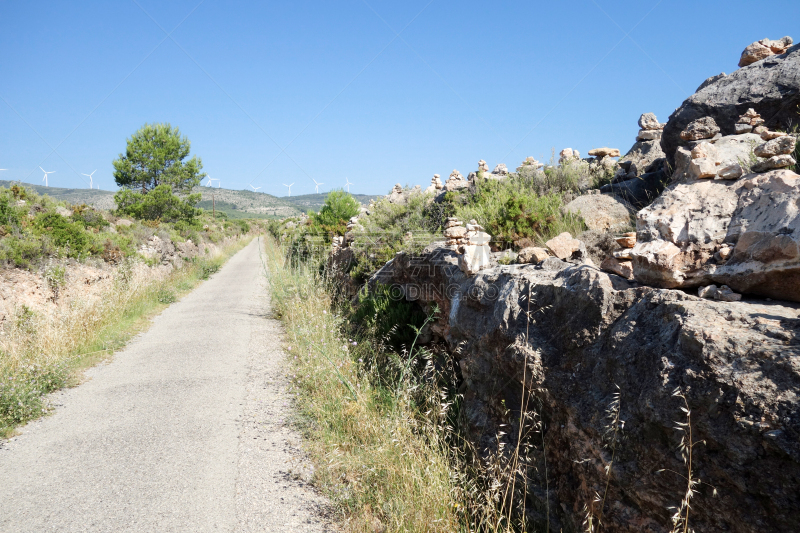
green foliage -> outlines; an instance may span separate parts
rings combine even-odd
[[[163,183],[146,193],[129,190],[122,190],[115,195],[115,200],[118,206],[118,214],[125,215],[144,220],[161,220],[168,221],[191,220],[199,214],[199,210],[193,207],[199,195],[191,195],[184,200],[173,193],[171,187]]]
[[[165,286],[163,286],[158,288],[156,292],[156,298],[159,303],[166,304],[170,304],[176,302],[177,298],[175,291]]]
[[[79,257],[86,249],[89,243],[89,239],[83,226],[79,223],[71,222],[66,218],[54,212],[48,212],[38,215],[34,220],[34,225],[37,229],[39,234],[46,234],[52,241],[56,247],[65,249],[67,257]]]
[[[800,173],[800,136],[798,136],[797,139],[794,151],[793,150],[792,156],[796,162],[796,164],[788,168],[796,173]],[[794,133],[797,134],[797,132]]]
[[[104,218],[101,212],[85,204],[81,204],[73,207],[72,219],[76,222],[80,223],[84,228],[100,229],[109,226],[109,222]]]
[[[47,410],[43,401],[44,395],[65,386],[69,375],[66,365],[43,366],[37,365],[31,365],[20,369],[17,373],[0,374],[0,436],[4,436],[13,427],[40,416]],[[0,360],[5,355],[0,351]]]
[[[524,176],[512,176],[503,180],[485,180],[477,184],[475,192],[449,193],[445,200],[452,203],[457,217],[466,221],[474,219],[485,228],[495,239],[504,242],[506,247],[523,238],[543,242],[564,231],[568,231],[575,235],[586,229],[579,217],[561,211],[563,195],[553,192],[542,194],[542,191],[559,189],[566,181],[557,186],[555,181],[546,181],[546,173],[538,172]],[[557,179],[562,180],[566,174],[561,174]]]
[[[201,199],[201,194],[190,194],[205,175],[202,171],[202,161],[196,156],[184,161],[190,153],[191,143],[185,136],[181,136],[179,129],[167,124],[156,123],[144,125],[127,140],[126,152],[113,161],[115,181],[122,190],[114,196],[120,213],[150,220],[161,219],[168,220],[191,219],[199,214],[194,207]]]
[[[334,190],[329,193],[319,213],[311,215],[314,226],[325,235],[343,235],[345,231],[348,220],[359,213],[360,203],[350,194],[342,190]]]
[[[378,285],[371,291],[364,289],[358,294],[358,302],[348,322],[357,326],[361,335],[369,335],[382,339],[387,339],[392,346],[399,350],[403,348],[409,349],[417,334],[416,328],[421,327],[427,318],[418,305],[413,302],[409,302],[402,298],[393,297],[391,287],[384,285]]]

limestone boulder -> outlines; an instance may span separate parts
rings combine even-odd
[[[770,140],[754,148],[755,155],[759,157],[766,158],[784,154],[790,154],[794,151],[796,143],[795,138],[791,136],[785,135]]]
[[[472,276],[476,274],[481,270],[492,266],[492,255],[491,248],[487,245],[467,245],[463,247],[463,252],[458,259],[458,266],[463,273],[468,276]]]
[[[521,264],[527,264],[531,263],[536,264],[540,263],[550,257],[549,253],[546,249],[539,247],[526,247],[519,251],[517,255],[517,262]]]
[[[633,279],[633,273],[631,261],[620,260],[612,256],[604,259],[600,265],[600,269],[605,272],[612,273],[627,279]]]
[[[637,242],[631,252],[634,274],[639,282],[659,287],[670,288],[697,286],[703,282],[706,274],[704,267],[712,258],[726,237],[730,222],[737,205],[741,180],[734,182],[718,180],[695,180],[690,183],[672,185],[649,206],[637,213]]]
[[[635,210],[629,203],[610,194],[586,194],[578,197],[564,206],[564,212],[581,216],[589,229],[603,231],[618,229],[628,227],[631,222],[631,218]]]
[[[791,37],[786,36],[778,40],[763,39],[747,46],[742,53],[738,65],[740,67],[744,67],[776,54],[782,54],[794,43]]]
[[[731,218],[724,242],[733,246],[733,252],[723,264],[709,266],[708,279],[727,285],[737,292],[757,294],[783,300],[800,301],[800,188],[800,175],[788,170],[776,170],[762,174],[750,174],[736,183],[742,183],[737,207]]]
[[[680,138],[685,141],[692,141],[704,139],[711,139],[721,131],[712,117],[703,117],[689,123],[685,129],[680,134]]]
[[[643,130],[660,130],[664,128],[664,124],[660,123],[654,113],[645,113],[640,116],[638,123],[639,127]]]
[[[469,183],[458,170],[454,170],[450,175],[446,182],[445,181],[444,190],[450,192],[459,190],[464,189],[469,187]]]
[[[651,205],[637,214],[637,242],[631,252],[635,280],[649,285],[667,288],[690,288],[716,283],[726,285],[736,292],[800,302],[800,175],[785,169],[759,174],[749,174],[736,181],[702,180],[672,185]]]
[[[763,142],[760,136],[752,133],[745,134],[725,136],[713,141],[703,141],[691,147],[679,147],[674,154],[674,169],[671,179],[673,183],[686,181],[698,177],[690,172],[690,167],[694,155],[704,155],[713,158],[715,165],[719,165],[718,172],[729,163],[750,164],[752,150]]]
[[[546,245],[553,254],[556,257],[563,260],[571,258],[573,254],[581,250],[581,241],[572,237],[572,236],[569,232],[565,232],[547,241]]]
[[[795,165],[796,161],[790,154],[783,154],[770,157],[753,165],[750,170],[757,173],[784,168]]]

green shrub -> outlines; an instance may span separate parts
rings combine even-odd
[[[89,239],[83,226],[79,223],[70,222],[68,219],[56,213],[50,212],[39,214],[34,220],[34,224],[40,234],[46,234],[51,238],[54,245],[58,248],[63,248],[68,257],[77,257],[84,253],[89,243]]]
[[[101,212],[85,204],[81,204],[81,205],[73,207],[72,219],[76,222],[80,223],[84,228],[102,229],[103,228],[109,226],[109,222],[104,218]]]
[[[364,288],[358,295],[358,302],[349,319],[350,323],[356,325],[362,335],[371,335],[377,338],[388,340],[390,344],[398,350],[409,349],[416,336],[416,329],[424,324],[426,316],[416,303],[407,301],[403,298],[392,297],[392,288],[385,285],[377,285],[374,290],[368,291]]]
[[[349,219],[357,215],[360,209],[360,203],[350,194],[342,190],[334,190],[329,193],[319,213],[312,213],[311,217],[315,230],[326,236],[337,235],[343,235],[346,229],[346,225]]]

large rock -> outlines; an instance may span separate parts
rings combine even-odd
[[[650,206],[640,211],[637,216],[637,243],[631,254],[636,280],[649,285],[668,288],[686,288],[718,283],[727,285],[738,292],[800,302],[800,176],[788,170],[777,170],[763,174],[750,174],[736,181],[703,180],[673,185]],[[724,250],[733,246],[732,256]]]
[[[607,157],[619,157],[620,153],[619,149],[613,148],[603,147],[590,150],[587,155],[591,156],[596,157],[600,159]]]
[[[761,60],[776,54],[782,54],[794,43],[791,37],[786,36],[778,40],[763,39],[748,45],[742,53],[738,65],[740,67],[744,67]]]
[[[784,154],[790,154],[795,150],[796,141],[794,137],[790,136],[780,136],[764,143],[756,147],[754,150],[755,156],[766,158]]]
[[[660,159],[665,157],[658,140],[645,140],[636,142],[626,154],[619,159],[619,164],[621,165],[626,162],[630,162],[637,169],[636,176],[640,175],[646,172],[648,167]]]
[[[693,151],[699,155],[704,145],[712,146],[713,150],[705,152],[705,156],[712,156],[715,165],[726,166],[730,163],[750,164],[753,149],[763,142],[760,136],[752,133],[726,136],[712,141],[703,141],[691,148],[687,147],[679,147],[674,156],[674,168],[671,179],[672,183],[685,181],[691,178],[690,167]]]
[[[449,250],[431,247],[420,256],[398,255],[392,262],[391,283],[426,309],[436,304],[440,311],[430,331],[448,348],[463,380],[447,385],[464,395],[458,424],[481,456],[497,452],[500,472],[511,464],[517,444],[530,453],[517,481],[527,490],[514,491],[513,513],[525,509],[528,523],[534,530],[581,531],[585,508],[608,486],[602,530],[619,533],[667,533],[673,529],[669,507],[677,506],[686,490],[685,467],[678,449],[683,434],[675,425],[686,421],[682,400],[671,393],[680,386],[691,409],[691,430],[695,445],[692,471],[702,481],[692,501],[690,525],[697,532],[727,531],[733,533],[795,531],[800,500],[797,482],[800,477],[800,321],[797,308],[773,302],[721,302],[705,300],[685,292],[639,287],[590,267],[568,265],[552,257],[553,268],[529,265],[496,266],[467,278],[457,267],[457,257]],[[621,419],[626,421],[612,459],[606,411],[618,393]],[[527,425],[520,430],[520,420],[544,421],[540,430]]]
[[[564,211],[581,216],[589,229],[602,231],[618,229],[628,227],[631,223],[631,217],[634,212],[633,208],[630,204],[611,195],[601,194],[586,194],[578,197],[564,206]]]
[[[800,122],[798,107],[800,103],[800,46],[792,46],[784,55],[775,55],[740,69],[707,85],[686,100],[669,118],[661,140],[661,145],[672,167],[676,150],[683,142],[679,135],[691,121],[707,116],[712,117],[720,128],[723,135],[734,134],[736,121],[748,108],[752,108],[765,118],[767,127],[772,130],[779,129],[789,130],[791,126]]]
[[[574,253],[578,252],[581,248],[581,241],[573,238],[569,232],[564,232],[549,240],[545,244],[554,256],[562,260],[571,258]]]
[[[784,300],[800,301],[800,193],[800,175],[787,170],[778,170],[763,174],[751,174],[740,180],[738,203],[723,241],[734,246],[733,253],[727,261],[721,264],[709,264],[707,276],[710,280],[728,285],[737,292],[756,294]]]

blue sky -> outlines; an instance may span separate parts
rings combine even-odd
[[[756,2],[728,1],[679,2],[657,1],[492,2],[431,0],[368,0],[269,2],[136,0],[105,2],[0,1],[0,164],[0,178],[42,183],[39,165],[52,172],[51,186],[86,187],[81,175],[96,169],[94,184],[115,191],[111,162],[125,147],[125,139],[146,122],[169,122],[189,137],[207,172],[228,188],[245,189],[251,181],[263,192],[285,196],[284,183],[294,183],[293,195],[314,192],[312,178],[324,183],[321,190],[342,186],[348,177],[354,193],[385,194],[395,183],[428,185],[432,175],[475,170],[479,159],[515,167],[528,155],[547,161],[553,149],[576,148],[584,154],[593,147],[610,146],[626,151],[633,143],[640,113],[654,111],[662,122],[706,77],[735,70],[741,50],[754,40],[791,35],[800,17],[800,3],[782,3],[779,13]]]

